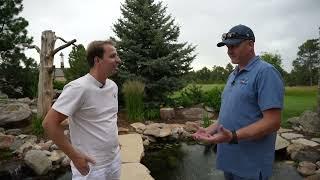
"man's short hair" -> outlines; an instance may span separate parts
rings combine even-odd
[[[110,45],[114,46],[116,44],[111,40],[106,40],[102,41],[94,41],[89,44],[87,48],[87,52],[86,54],[88,64],[91,69],[94,65],[94,61],[95,57],[103,58],[104,52],[104,45]]]

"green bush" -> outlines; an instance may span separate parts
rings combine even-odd
[[[199,104],[203,102],[205,94],[203,90],[200,88],[202,87],[194,84],[189,87],[182,90],[180,96],[176,98],[177,105],[180,105],[185,107],[189,107],[193,105]]]
[[[37,135],[38,136],[42,136],[44,134],[44,130],[42,126],[42,120],[41,118],[37,118],[36,115],[34,118],[33,116],[32,123],[32,130],[33,134]]]
[[[155,120],[160,119],[160,109],[146,109],[144,112],[144,119],[151,120]]]
[[[127,112],[129,121],[134,122],[142,121],[144,118],[144,108],[143,99],[145,86],[142,82],[138,81],[128,81],[123,84],[123,91],[124,95],[125,105]]]
[[[220,87],[216,87],[210,90],[205,92],[204,104],[207,106],[211,107],[217,112],[219,112],[221,105],[221,98],[223,90],[224,89]]]
[[[57,81],[53,81],[53,89],[63,90],[64,86],[66,85],[65,82]]]

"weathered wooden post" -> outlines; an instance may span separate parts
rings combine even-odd
[[[53,95],[53,69],[54,71],[53,65],[54,55],[61,50],[71,45],[71,44],[75,45],[76,39],[73,40],[68,42],[66,41],[62,38],[55,36],[55,32],[54,32],[50,30],[47,30],[42,32],[41,39],[41,49],[38,47],[34,45],[30,46],[26,45],[26,47],[31,48],[35,48],[38,52],[40,55],[39,77],[38,88],[37,114],[38,119],[39,118],[44,118],[51,106]],[[59,39],[66,43],[65,44],[55,49],[55,43],[57,39]]]

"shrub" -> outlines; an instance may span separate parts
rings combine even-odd
[[[205,93],[204,104],[207,106],[211,107],[217,112],[219,112],[221,105],[221,98],[223,90],[223,89],[219,87],[216,87],[206,92]]]
[[[53,89],[63,90],[64,86],[65,86],[65,82],[57,81],[53,81]]]
[[[194,84],[191,85],[191,86],[183,90],[178,98],[176,98],[177,104],[182,106],[187,107],[198,104],[202,103],[204,99],[204,91],[200,88],[202,87]]]
[[[144,119],[151,120],[155,120],[160,119],[160,109],[156,109],[154,108],[152,109],[146,109],[144,112]]]
[[[143,99],[145,86],[142,82],[138,81],[128,81],[123,84],[123,91],[124,95],[125,105],[127,112],[129,121],[133,122],[142,121],[144,118],[144,108]]]
[[[32,130],[33,134],[37,135],[38,136],[42,136],[44,134],[44,130],[42,126],[42,120],[41,118],[37,118],[35,115],[32,120]]]

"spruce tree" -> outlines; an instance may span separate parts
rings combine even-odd
[[[24,18],[19,16],[19,13],[23,10],[22,0],[1,0],[0,3],[0,90],[5,93],[9,95],[9,97],[26,97],[24,96],[32,97],[36,96],[37,88],[37,76],[38,72],[37,65],[34,59],[26,57],[24,53],[24,44],[32,44],[32,38],[28,37],[26,27],[28,26],[28,22]]]
[[[169,94],[183,87],[182,76],[191,70],[190,64],[195,58],[194,51],[196,47],[186,42],[180,43],[178,39],[180,32],[180,28],[175,22],[174,18],[166,13],[167,7],[160,2],[154,2],[154,0],[126,0],[121,7],[122,16],[114,25],[113,29],[117,37],[113,38],[116,42],[118,52],[122,61],[118,78],[121,84],[124,80],[133,79],[142,80],[145,84],[146,102],[158,105],[164,102]]]

